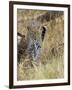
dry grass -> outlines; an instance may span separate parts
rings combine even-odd
[[[48,63],[44,65],[40,62],[38,66],[35,66],[37,65],[33,62],[32,61],[33,67],[29,68],[25,68],[24,63],[25,62],[23,62],[19,64],[18,65],[18,71],[19,69],[18,74],[18,80],[31,80],[35,79],[33,80],[42,79],[50,79],[63,78],[64,71],[63,70],[64,67],[63,62],[63,57],[60,57],[56,59],[52,59],[52,63]]]
[[[47,27],[47,29],[46,34],[43,42],[42,45],[40,56],[38,60],[36,61],[38,62],[32,61],[31,61],[27,58],[24,59],[23,56],[24,58],[23,54],[20,60],[21,62],[17,64],[17,79],[20,80],[31,80],[44,79],[48,79],[63,78],[64,76],[64,19],[63,21],[64,17],[63,15],[59,17],[58,17],[53,20],[47,21],[49,22],[44,22],[43,24],[43,22],[41,23]],[[45,11],[39,11],[35,10],[37,11],[33,10],[34,11],[30,10],[28,11],[26,10],[18,10],[18,32],[20,32],[26,35],[27,35],[27,30],[26,26],[28,19],[30,19],[34,17],[36,14],[36,16],[40,14],[41,16],[41,14],[47,12]]]

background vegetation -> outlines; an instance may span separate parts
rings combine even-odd
[[[38,60],[36,61],[31,61],[27,58],[24,58],[23,54],[20,59],[20,62],[17,63],[17,80],[29,80],[46,79],[50,79],[63,78],[64,76],[64,16],[63,12],[57,11],[58,12],[53,11],[49,11],[33,10],[26,10],[18,9],[17,12],[17,28],[18,32],[19,32],[25,35],[25,39],[26,38],[27,32],[27,25],[29,20],[34,19],[38,20],[41,24],[42,25],[44,25],[47,29],[44,40],[42,44],[40,56]]]

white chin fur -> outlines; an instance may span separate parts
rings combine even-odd
[[[19,45],[22,38],[23,37],[17,36],[17,44]]]

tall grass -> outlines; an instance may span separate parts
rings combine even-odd
[[[64,76],[64,68],[63,70],[64,66],[63,62],[64,64],[63,60],[63,56],[61,57],[53,59],[55,58],[52,58],[52,62],[50,64],[48,61],[46,65],[45,63],[45,65],[40,62],[39,63],[38,67],[34,62],[32,62],[33,66],[34,67],[25,68],[24,63],[23,62],[19,64],[18,65],[18,71],[19,69],[18,74],[18,80],[31,80],[35,79],[33,80],[42,79],[50,79],[63,78]]]
[[[64,17],[63,15],[59,17],[54,19],[55,20],[51,20],[48,22],[41,23],[44,24],[47,28],[47,29],[44,40],[42,44],[40,55],[40,56],[37,61],[30,61],[26,56],[25,60],[23,57],[24,57],[22,54],[20,61],[20,63],[17,63],[17,80],[33,80],[44,79],[48,79],[63,78],[64,76],[64,19],[63,21]],[[24,11],[21,11],[21,13],[19,10],[18,15],[18,32],[20,32],[24,34],[26,34],[27,30],[25,27],[26,26],[20,26],[25,23],[26,25],[26,22],[22,22],[22,19],[26,19],[28,18],[24,16],[28,16],[32,17],[36,15],[35,14],[36,12],[39,16],[39,14],[44,12],[39,11],[32,11],[34,12],[30,11],[32,12],[29,11],[29,13]],[[24,12],[26,13],[24,14],[23,12]],[[22,15],[23,14],[23,17]]]

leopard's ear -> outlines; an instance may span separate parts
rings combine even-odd
[[[17,36],[23,37],[22,36],[22,34],[18,32],[17,31]]]
[[[18,32],[17,31],[17,36],[21,37],[25,37],[26,36],[22,34]]]
[[[43,42],[45,35],[46,31],[46,27],[44,26],[42,26],[41,38]]]

